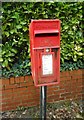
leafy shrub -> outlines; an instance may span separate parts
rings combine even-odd
[[[57,3],[49,2],[38,2],[34,3],[30,2],[6,2],[2,3],[2,57],[0,60],[2,63],[2,67],[9,70],[12,68],[13,64],[14,64],[19,61],[20,58],[23,61],[27,60],[26,59],[30,60],[29,47],[29,24],[32,18],[33,19],[60,19],[61,21],[61,64],[71,61],[72,63],[75,62],[80,61],[78,60],[84,61],[84,47],[82,31],[83,27],[83,21],[84,19],[82,15],[82,2],[74,3],[67,3],[55,2]]]
[[[76,62],[66,62],[63,64],[61,64],[60,71],[72,70],[83,69],[84,69],[84,63],[80,60]]]
[[[2,71],[2,77],[4,77],[8,78],[13,76],[17,77],[20,76],[30,75],[31,73],[30,67],[30,63],[28,59],[24,60],[26,61],[19,60],[18,63],[15,63],[10,70],[7,70],[5,67]]]
[[[31,72],[29,59],[24,60],[26,61],[19,60],[19,62],[14,64],[11,69],[12,70],[7,70],[5,67],[2,71],[2,77],[9,78],[13,76],[14,77],[23,76],[27,75],[31,75]],[[84,63],[80,60],[77,62],[66,62],[63,64],[61,64],[60,69],[60,71],[74,70],[74,69],[78,70],[76,69],[84,69]]]

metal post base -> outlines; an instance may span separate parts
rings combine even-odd
[[[40,116],[41,120],[46,120],[46,96],[47,86],[41,86],[40,91]]]

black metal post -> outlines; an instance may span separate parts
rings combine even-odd
[[[46,120],[46,98],[47,86],[41,86],[40,91],[40,116],[41,120]]]

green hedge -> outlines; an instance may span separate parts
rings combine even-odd
[[[28,60],[28,64],[30,65],[30,60],[29,37],[29,26],[31,19],[60,19],[61,21],[61,64],[63,64],[66,62],[76,62],[80,60],[83,62],[84,60],[84,48],[82,31],[83,27],[83,23],[82,25],[84,19],[82,16],[82,2],[73,3],[55,2],[56,3],[48,2],[39,2],[35,3],[31,2],[7,2],[9,3],[6,2],[2,3],[2,44],[1,43],[2,51],[1,59],[0,57],[0,62],[2,62],[2,67],[5,69],[11,70],[12,66],[19,61],[20,58],[22,61]]]
[[[30,65],[29,63],[28,65],[29,61],[27,58],[25,61],[19,60],[17,64],[16,62],[12,67],[11,70],[3,69],[2,72],[2,77],[9,78],[13,76],[14,77],[23,76],[27,75],[31,75],[31,70]],[[71,70],[84,69],[84,62],[83,62],[80,60],[76,62],[66,62],[63,64],[61,64],[60,69],[61,72],[64,71],[70,70],[69,71]]]

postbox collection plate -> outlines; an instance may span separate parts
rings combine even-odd
[[[53,74],[53,67],[52,54],[47,54],[49,55],[42,55],[42,74],[45,75],[49,75]]]
[[[54,63],[53,65],[54,61],[54,52],[47,52],[49,53],[44,52],[42,53],[41,54],[41,62],[42,66],[41,69],[42,73],[42,77],[44,77],[53,76],[54,72]]]

